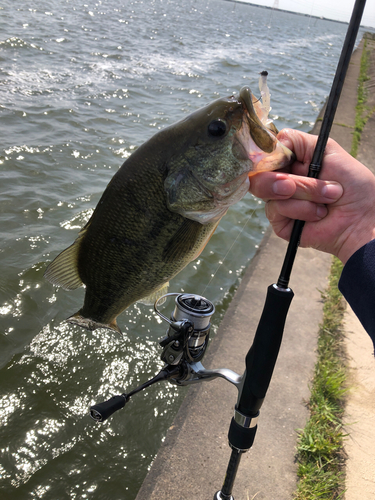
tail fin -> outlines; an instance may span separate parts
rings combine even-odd
[[[67,323],[76,324],[90,331],[93,331],[97,329],[102,328],[108,329],[116,332],[122,335],[121,329],[119,328],[115,319],[109,324],[97,322],[89,318],[82,316],[80,311],[70,317],[65,321],[69,322]]]

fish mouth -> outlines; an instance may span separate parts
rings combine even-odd
[[[204,224],[218,221],[225,214],[229,207],[239,201],[248,192],[250,181],[248,176],[255,172],[275,170],[290,164],[294,157],[293,153],[277,140],[275,131],[268,129],[269,93],[263,101],[264,93],[261,88],[262,101],[257,100],[248,87],[243,87],[237,95],[223,101],[229,114],[234,111],[233,116],[229,115],[230,130],[222,147],[211,147],[212,142],[205,157],[206,165],[197,169],[192,157],[186,154],[183,161],[174,168],[170,168],[164,184],[167,197],[166,201],[168,209],[187,218]],[[216,161],[216,151],[219,156]],[[220,101],[220,107],[224,104]]]
[[[236,137],[234,147],[241,152],[245,156],[252,161],[252,167],[250,172],[254,172],[275,170],[289,165],[294,161],[295,157],[294,153],[281,143],[276,137],[276,133],[265,125],[261,120],[258,115],[254,105],[259,102],[252,93],[249,87],[243,87],[240,91],[239,99],[242,104],[244,111],[244,119],[243,124]],[[262,105],[260,102],[257,106],[259,112]]]

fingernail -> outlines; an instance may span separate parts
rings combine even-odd
[[[343,187],[338,183],[327,183],[322,189],[322,195],[327,198],[332,200],[336,200],[340,198],[342,196],[343,192]]]
[[[319,218],[324,218],[327,214],[328,211],[326,206],[324,205],[318,205],[317,204],[316,213]]]
[[[289,196],[293,195],[295,190],[295,186],[294,183],[286,179],[284,180],[278,180],[274,182],[272,187],[275,194],[285,196]]]

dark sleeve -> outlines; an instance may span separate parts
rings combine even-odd
[[[338,285],[340,290],[367,332],[370,336],[375,346],[375,240],[373,240],[362,247],[352,255],[345,265]]]

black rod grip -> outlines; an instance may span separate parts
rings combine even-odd
[[[252,416],[256,415],[262,404],[269,386],[281,344],[285,322],[291,301],[294,295],[291,289],[281,289],[274,285],[270,285],[267,290],[267,296],[263,310],[254,339],[253,343],[246,357],[246,369],[244,381],[241,393],[239,396],[237,407],[240,412],[245,415]]]
[[[102,422],[106,420],[109,417],[116,411],[124,407],[127,401],[125,395],[117,395],[104,402],[96,404],[90,408],[90,415],[95,421]]]

